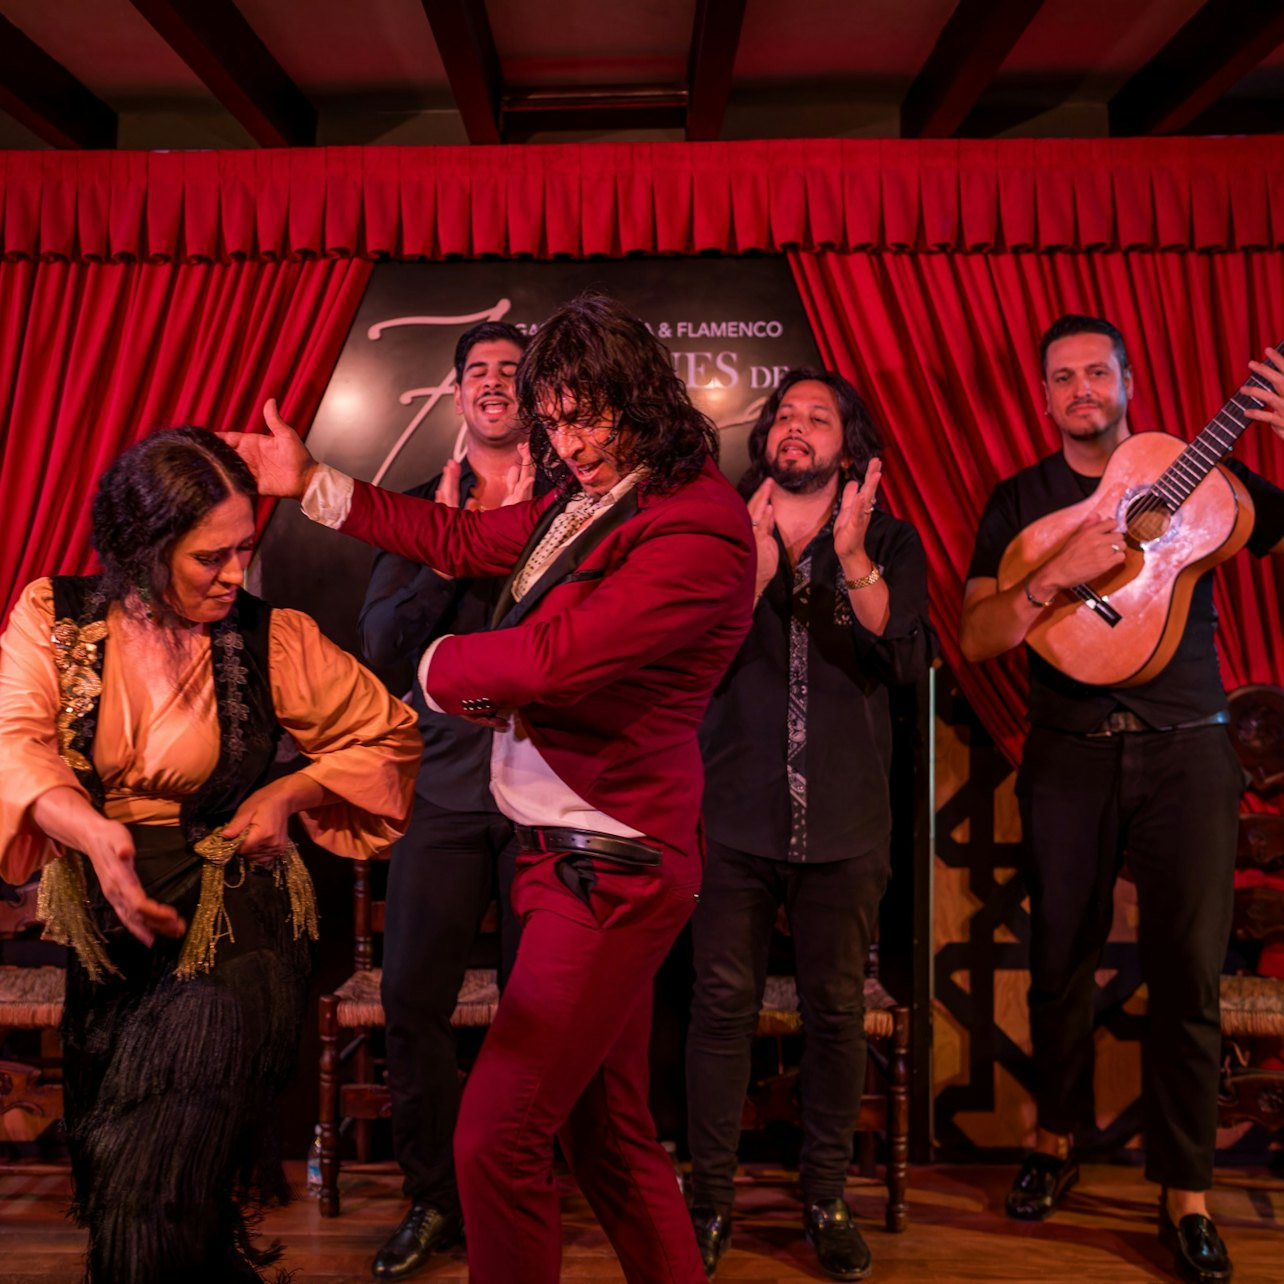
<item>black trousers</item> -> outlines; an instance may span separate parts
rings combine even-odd
[[[388,883],[382,983],[394,1152],[404,1174],[406,1195],[450,1211],[458,1208],[452,1144],[460,1097],[454,1033],[449,1023],[478,930],[490,900],[498,896],[501,915],[500,984],[513,966],[520,928],[512,912],[510,894],[517,851],[511,823],[495,812],[451,812],[417,796],[409,831],[393,848]]]
[[[1068,1135],[1093,1122],[1092,1086],[1094,977],[1112,924],[1114,886],[1125,853],[1137,889],[1139,961],[1148,992],[1147,1025],[1142,1047],[1142,1085],[1148,1179],[1187,1191],[1208,1189],[1212,1182],[1220,1040],[1219,979],[1231,927],[1238,802],[1244,777],[1224,726],[1181,731],[1124,733],[1108,737],[1089,737],[1035,729],[1027,741],[1017,786],[1025,839],[1025,876],[1031,899],[1030,1012],[1040,1126]]]
[[[693,1205],[731,1206],[742,1110],[751,1070],[751,1047],[765,983],[770,940],[779,905],[785,906],[794,943],[796,980],[805,1029],[800,1079],[804,1140],[799,1164],[803,1190],[809,1201],[843,1194],[865,1073],[864,996],[865,964],[888,874],[887,863],[852,860],[806,865],[760,858],[710,842],[700,901],[692,920],[695,984],[686,1058]]]

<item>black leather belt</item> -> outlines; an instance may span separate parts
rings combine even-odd
[[[522,849],[528,851],[554,853],[587,853],[626,865],[653,867],[661,864],[661,852],[658,847],[638,840],[568,827],[532,827],[516,825],[515,834]]]
[[[1131,710],[1119,709],[1112,712],[1096,728],[1084,734],[1090,737],[1097,738],[1126,733],[1161,733],[1229,724],[1229,713],[1224,710],[1190,721],[1163,726],[1152,726]]]

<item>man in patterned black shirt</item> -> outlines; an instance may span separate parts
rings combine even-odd
[[[878,432],[857,392],[838,374],[801,369],[787,373],[749,436],[751,470],[744,482],[758,545],[757,603],[750,632],[715,696],[701,734],[707,775],[704,807],[709,852],[700,904],[692,921],[696,982],[687,1052],[692,1219],[709,1276],[728,1245],[739,1127],[772,927],[783,904],[795,946],[797,985],[807,1033],[801,1073],[804,1138],[801,1162],[806,1229],[822,1268],[835,1279],[860,1279],[869,1271],[870,1255],[842,1197],[864,1076],[863,971],[889,869],[891,729],[887,686],[917,680],[934,655],[934,636],[928,623],[925,554],[915,530],[875,506],[881,473]]]

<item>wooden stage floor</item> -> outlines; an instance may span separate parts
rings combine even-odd
[[[1012,1169],[988,1166],[915,1168],[911,1175],[911,1225],[903,1236],[882,1231],[883,1188],[854,1179],[848,1193],[874,1255],[874,1281],[1020,1281],[1053,1284],[1064,1281],[1140,1281],[1173,1279],[1154,1232],[1155,1196],[1137,1169],[1099,1165],[1085,1168],[1083,1180],[1051,1223],[1030,1228],[1007,1220],[1000,1209]],[[295,1269],[298,1284],[367,1281],[370,1257],[403,1210],[397,1175],[389,1165],[345,1168],[343,1179],[344,1214],[324,1221],[314,1201],[303,1198],[269,1216],[262,1231],[286,1244],[284,1264]],[[0,1166],[0,1279],[6,1284],[72,1284],[78,1281],[82,1234],[64,1220],[68,1186],[65,1170],[46,1165]],[[718,1271],[717,1284],[776,1284],[823,1279],[799,1231],[799,1196],[788,1172],[757,1167],[738,1181],[736,1225],[731,1248]],[[1211,1205],[1234,1256],[1236,1284],[1280,1284],[1284,1279],[1284,1183],[1261,1170],[1220,1170]],[[616,1284],[623,1279],[607,1242],[571,1181],[564,1179],[564,1280]],[[415,1278],[442,1284],[468,1278],[462,1249]],[[290,1176],[301,1181],[301,1165],[294,1165]]]

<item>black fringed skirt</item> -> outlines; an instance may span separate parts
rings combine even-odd
[[[264,1279],[262,1271],[279,1257],[280,1247],[255,1248],[247,1225],[263,1207],[289,1198],[273,1129],[275,1101],[292,1072],[303,1019],[310,951],[307,941],[293,939],[287,892],[271,872],[235,858],[226,867],[225,905],[233,936],[220,940],[212,971],[187,980],[174,975],[182,943],[159,937],[150,949],[125,932],[111,910],[96,897],[93,914],[107,938],[109,956],[121,974],[93,983],[74,956],[69,965],[64,1023],[65,1115],[78,1221],[90,1231],[86,1278],[94,1284],[191,1284]],[[150,897],[173,904],[190,924],[199,896],[203,860],[186,848],[177,826],[135,826],[136,868]],[[86,861],[92,894],[98,890]]]

